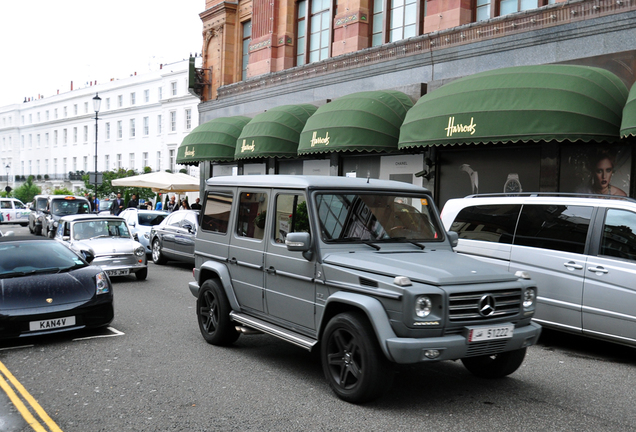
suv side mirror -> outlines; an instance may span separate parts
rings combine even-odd
[[[288,233],[285,240],[285,243],[288,251],[298,251],[303,253],[303,257],[307,259],[307,260],[311,260],[313,255],[310,249],[311,245],[311,238],[309,233],[303,232],[294,232],[292,233]]]
[[[455,248],[458,244],[459,237],[457,233],[457,232],[452,231],[448,231],[447,234],[452,247]]]

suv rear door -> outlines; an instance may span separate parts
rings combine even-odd
[[[518,270],[528,271],[539,287],[537,310],[535,319],[540,322],[547,322],[558,326],[580,331],[582,327],[581,311],[586,263],[586,245],[588,241],[590,221],[595,210],[593,206],[586,206],[555,204],[525,204],[522,208],[511,253],[509,271],[514,273]]]
[[[636,278],[636,212],[622,209],[610,208],[600,210],[596,219],[599,229],[595,231],[595,238],[600,240],[593,245],[595,253],[598,249],[598,254],[592,253],[586,263],[583,303],[583,328],[585,333],[594,334],[610,335],[619,342],[625,338],[630,339],[632,345],[636,340],[636,287],[634,282]]]

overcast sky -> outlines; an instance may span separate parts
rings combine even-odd
[[[84,87],[86,82],[95,81],[103,83],[113,78],[126,78],[135,72],[139,74],[157,69],[160,63],[170,63],[187,58],[191,54],[200,53],[202,45],[200,13],[205,10],[205,0],[0,0],[0,107],[23,102],[25,97],[50,96],[69,91],[72,80],[75,88]]]

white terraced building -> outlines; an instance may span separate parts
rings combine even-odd
[[[27,98],[24,103],[0,107],[0,185],[18,187],[30,174],[36,178],[35,183],[46,193],[60,187],[65,187],[76,192],[85,187],[80,174],[93,172],[95,165],[95,116],[92,99],[98,94],[101,99],[101,107],[98,115],[97,172],[125,169],[132,169],[142,173],[145,166],[155,171],[187,169],[189,174],[198,176],[198,168],[176,165],[177,148],[188,133],[197,126],[199,117],[197,107],[199,100],[188,92],[188,60],[160,66],[158,70],[98,84],[89,82],[82,87],[74,89],[48,97]]]

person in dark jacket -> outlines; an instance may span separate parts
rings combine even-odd
[[[132,194],[132,198],[131,199],[128,203],[127,208],[138,208],[139,206],[139,202],[136,195],[134,194]]]
[[[124,202],[122,198],[121,197],[121,193],[118,193],[116,198],[113,203],[111,207],[111,214],[115,215],[119,215],[124,208]]]

